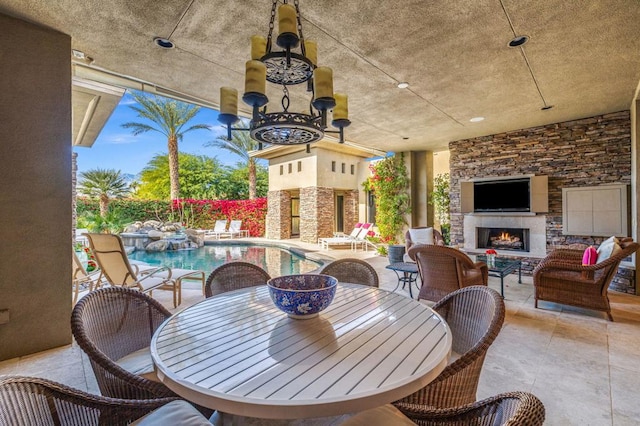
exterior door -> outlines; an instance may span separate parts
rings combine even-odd
[[[291,236],[299,236],[300,232],[300,198],[291,198]]]
[[[339,194],[336,198],[336,209],[335,214],[336,222],[335,224],[336,228],[336,232],[344,232],[344,196]]]

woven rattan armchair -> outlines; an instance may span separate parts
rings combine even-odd
[[[440,408],[454,407],[475,402],[479,378],[487,351],[497,336],[504,322],[505,308],[503,299],[495,290],[484,286],[472,286],[460,289],[451,293],[434,305],[433,309],[441,315],[450,327],[453,339],[452,344],[452,351],[458,358],[447,366],[438,377],[424,388],[394,403],[399,409],[408,404],[427,405]]]
[[[0,425],[7,426],[17,426],[78,425],[89,426],[108,425],[112,426],[125,425],[168,403],[179,399],[174,397],[153,399],[137,400],[118,399],[94,395],[48,380],[30,377],[12,376],[0,377]]]
[[[225,292],[253,286],[266,284],[271,277],[267,272],[260,267],[254,264],[246,262],[237,261],[235,262],[229,262],[222,265],[213,270],[207,279],[205,286],[205,297],[208,298]]]
[[[88,355],[102,395],[115,398],[134,399],[146,399],[175,396],[175,394],[162,384],[132,373],[121,367],[116,361],[126,356],[149,347],[154,332],[171,314],[163,305],[149,296],[136,290],[123,287],[110,287],[93,291],[81,299],[74,307],[71,318],[71,329],[76,341],[82,350]]]
[[[622,250],[603,261],[594,265],[582,266],[583,250],[559,249],[552,252],[538,264],[533,273],[533,280],[535,291],[535,307],[538,308],[538,300],[543,300],[606,312],[609,321],[613,321],[608,295],[608,288],[622,260],[637,251],[640,246],[630,239],[625,239],[620,242]]]
[[[524,392],[508,392],[470,404],[452,408],[438,409],[431,407],[407,404],[399,407],[400,411],[415,423],[422,426],[455,426],[459,425],[492,426],[504,425],[509,426],[542,426],[546,415],[544,405],[535,395]]]
[[[463,252],[454,248],[444,246],[424,244],[412,245],[407,255],[417,262],[419,273],[423,284],[418,295],[418,300],[423,299],[434,301],[438,301],[451,292],[464,287],[475,285],[488,285],[488,266],[482,262],[474,262]]]
[[[329,275],[335,277],[340,282],[345,282],[371,286],[374,287],[379,287],[379,279],[376,270],[368,263],[360,259],[348,258],[343,258],[345,259],[336,260],[325,265],[320,269],[319,273]]]

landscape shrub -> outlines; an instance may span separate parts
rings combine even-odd
[[[110,208],[117,212],[124,218],[131,221],[159,220],[163,222],[170,221],[182,223],[185,227],[197,229],[212,229],[215,221],[220,219],[235,220],[242,220],[242,229],[248,230],[250,236],[260,237],[264,235],[267,209],[267,198],[258,198],[253,200],[200,200],[186,199],[169,201],[122,199],[115,199],[110,202]],[[98,201],[78,196],[76,211],[79,218],[99,214],[99,206]]]

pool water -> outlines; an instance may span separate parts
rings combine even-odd
[[[128,255],[129,259],[145,262],[151,265],[160,265],[172,268],[178,268],[198,270],[203,270],[207,274],[217,267],[225,263],[233,261],[245,261],[259,266],[266,270],[271,277],[309,272],[318,268],[321,264],[303,258],[279,247],[251,245],[213,245],[191,250],[183,250],[159,252],[147,252],[143,250],[137,250]]]

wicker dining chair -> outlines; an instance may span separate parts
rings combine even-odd
[[[74,307],[71,318],[71,327],[73,335],[79,346],[88,356],[102,395],[116,398],[133,399],[144,399],[177,396],[163,384],[142,376],[153,375],[153,365],[149,351],[150,342],[155,331],[171,314],[162,304],[140,291],[124,287],[109,287],[96,290],[83,297]],[[123,368],[131,365],[134,360],[138,362],[135,368]],[[124,358],[129,360],[128,364],[123,363]]]
[[[545,409],[543,404],[535,395],[525,392],[509,392],[501,394],[476,402],[461,406],[449,408],[436,408],[428,406],[405,404],[398,410],[394,410],[393,406],[387,405],[379,407],[359,413],[339,425],[342,426],[367,426],[373,424],[386,424],[390,425],[409,424],[414,424],[422,426],[458,426],[463,425],[486,426],[542,426],[545,419]]]
[[[365,285],[375,287],[379,287],[379,278],[375,269],[368,263],[362,260],[353,258],[345,258],[333,261],[325,265],[320,269],[319,273],[329,275],[335,277],[340,282],[344,282]]]
[[[88,426],[109,425],[126,425],[167,404],[176,401],[185,402],[175,397],[138,400],[112,398],[91,394],[48,380],[39,378],[19,376],[0,377],[0,425],[8,426],[84,425]]]
[[[265,270],[255,264],[239,261],[225,263],[213,270],[207,279],[205,286],[205,297],[208,298],[226,292],[243,288],[266,284],[271,277]]]
[[[424,299],[436,302],[455,290],[472,285],[488,285],[488,266],[482,262],[475,262],[463,252],[457,249],[444,246],[427,244],[412,245],[408,252],[409,257],[417,262],[418,269],[422,282],[418,296],[418,300]]]
[[[436,379],[420,390],[394,403],[400,409],[408,404],[427,405],[440,408],[454,407],[475,402],[479,378],[487,351],[497,336],[503,324],[505,315],[505,307],[503,299],[497,291],[485,286],[470,286],[455,291],[446,296],[434,305],[433,309],[440,314],[450,327],[452,336],[452,350],[455,360],[446,367]]]

